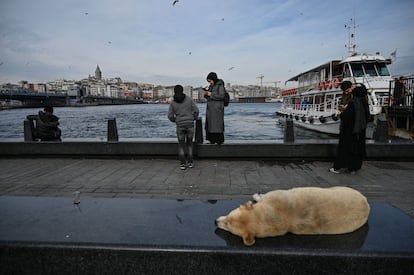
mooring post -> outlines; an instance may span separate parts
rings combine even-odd
[[[25,142],[32,141],[34,140],[33,131],[33,121],[29,120],[30,119],[25,119],[24,122],[24,140]]]
[[[293,122],[292,118],[287,118],[286,120],[284,136],[284,142],[294,142],[294,133]]]
[[[202,118],[200,117],[198,117],[195,122],[195,143],[199,144],[203,144],[203,135],[202,122]]]
[[[375,130],[373,134],[373,138],[375,141],[376,142],[388,142],[388,123],[386,118],[384,117],[379,117],[377,120],[377,125]]]
[[[117,129],[116,120],[115,118],[113,119],[109,119],[108,122],[108,127],[107,140],[110,141],[118,141],[118,134]]]

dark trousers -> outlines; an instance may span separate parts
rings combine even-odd
[[[187,162],[192,162],[193,160],[193,145],[194,127],[192,126],[177,126],[178,151],[178,153],[179,159],[181,164],[185,164]]]

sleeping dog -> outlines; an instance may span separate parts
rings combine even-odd
[[[255,238],[271,237],[283,235],[287,233],[310,235],[319,234],[340,234],[352,232],[363,226],[367,222],[370,210],[366,197],[356,190],[346,187],[317,188],[315,187],[303,187],[286,190],[275,190],[262,195],[254,194],[253,198],[258,203],[249,202],[232,211],[226,216],[222,216],[216,219],[215,223],[217,227],[230,232],[243,238],[243,243],[247,246],[252,246],[255,242]]]

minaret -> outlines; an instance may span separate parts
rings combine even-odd
[[[95,71],[95,78],[99,80],[103,79],[102,78],[102,73],[99,67],[99,65],[97,65],[97,67]]]

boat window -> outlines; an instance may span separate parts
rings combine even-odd
[[[326,101],[327,103],[326,108],[329,109],[334,108],[334,103],[333,105],[334,98],[334,94],[329,94],[327,95],[326,96]]]
[[[375,64],[373,63],[368,63],[364,64],[364,66],[365,72],[367,76],[376,76],[378,75],[376,70],[375,68]]]
[[[342,77],[342,66],[338,66],[338,65],[334,67],[333,70],[333,79],[336,78]]]
[[[358,63],[355,63],[351,64],[351,65],[354,78],[355,77],[360,77],[364,76],[364,72],[363,69],[362,64]]]
[[[389,70],[388,69],[386,65],[387,64],[381,63],[377,63],[376,66],[378,70],[380,76],[390,76]]]
[[[349,77],[353,76],[351,74],[350,68],[348,64],[345,64],[344,75],[344,77]]]

